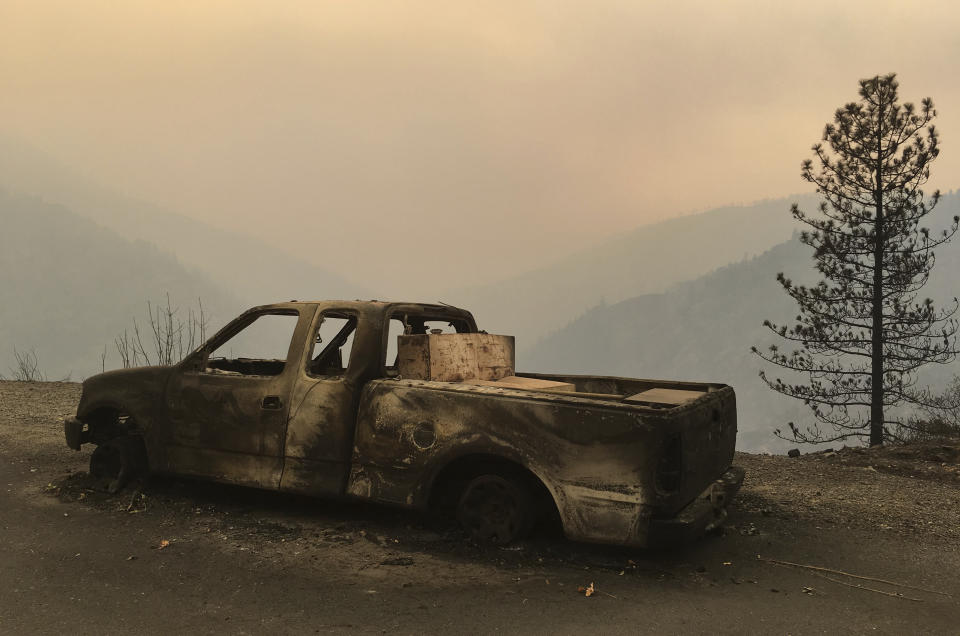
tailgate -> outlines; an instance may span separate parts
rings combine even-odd
[[[737,427],[735,394],[732,388],[725,387],[717,391],[710,392],[688,408],[677,409],[675,420],[664,424],[669,427],[662,439],[655,479],[657,496],[656,517],[669,517],[687,505],[731,466],[735,448]]]

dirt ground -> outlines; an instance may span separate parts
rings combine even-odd
[[[546,530],[518,547],[485,550],[472,546],[453,525],[416,514],[360,503],[315,500],[170,478],[154,478],[137,490],[110,497],[85,475],[90,451],[73,452],[63,444],[61,417],[74,411],[81,390],[77,384],[0,382],[0,586],[0,633],[164,633],[664,633],[958,633],[960,629],[960,481],[953,446],[933,445],[897,455],[896,448],[873,454],[853,449],[789,458],[738,453],[736,462],[747,469],[747,479],[723,533],[673,551],[646,551],[576,544]],[[597,591],[589,598],[577,589],[592,584]],[[825,571],[780,564],[771,560],[830,569]]]

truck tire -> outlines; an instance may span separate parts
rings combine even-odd
[[[92,477],[106,481],[106,490],[112,494],[120,492],[131,480],[146,473],[147,467],[146,452],[142,441],[139,437],[131,435],[126,435],[113,438],[97,446],[91,455],[89,471]]]
[[[458,501],[456,513],[457,519],[463,528],[472,539],[482,545],[506,545],[523,538],[531,532],[535,519],[532,493],[523,479],[496,474],[484,474],[475,477],[466,484]]]

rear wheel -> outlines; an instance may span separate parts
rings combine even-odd
[[[457,507],[457,519],[467,533],[477,542],[486,545],[506,545],[523,538],[531,531],[535,519],[533,501],[529,487],[521,479],[495,474],[485,474],[473,478],[466,485],[459,499]]]
[[[142,440],[138,437],[130,435],[125,435],[108,440],[98,445],[91,455],[89,471],[92,477],[104,481],[107,492],[114,493],[120,492],[132,479],[145,475],[147,467],[147,459]]]

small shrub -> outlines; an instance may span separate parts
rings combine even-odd
[[[925,418],[913,417],[898,425],[895,435],[896,441],[905,443],[960,439],[960,425],[940,417],[931,417]]]
[[[897,425],[894,437],[899,441],[909,442],[954,439],[960,439],[960,376],[955,376],[943,393],[939,395],[929,395],[920,407],[920,413]]]
[[[10,369],[12,381],[35,382],[47,380],[39,368],[38,358],[34,350],[27,352],[18,351],[15,346],[13,350],[16,366]]]
[[[206,339],[206,332],[208,325],[208,318],[204,313],[202,301],[198,299],[197,308],[188,308],[185,319],[181,318],[178,307],[172,307],[169,293],[165,305],[147,302],[148,328],[142,328],[135,317],[132,322],[132,330],[125,329],[123,333],[116,337],[114,343],[121,360],[122,367],[126,368],[144,365],[171,365],[180,361]],[[101,358],[101,366],[105,371],[107,354],[105,348]]]

